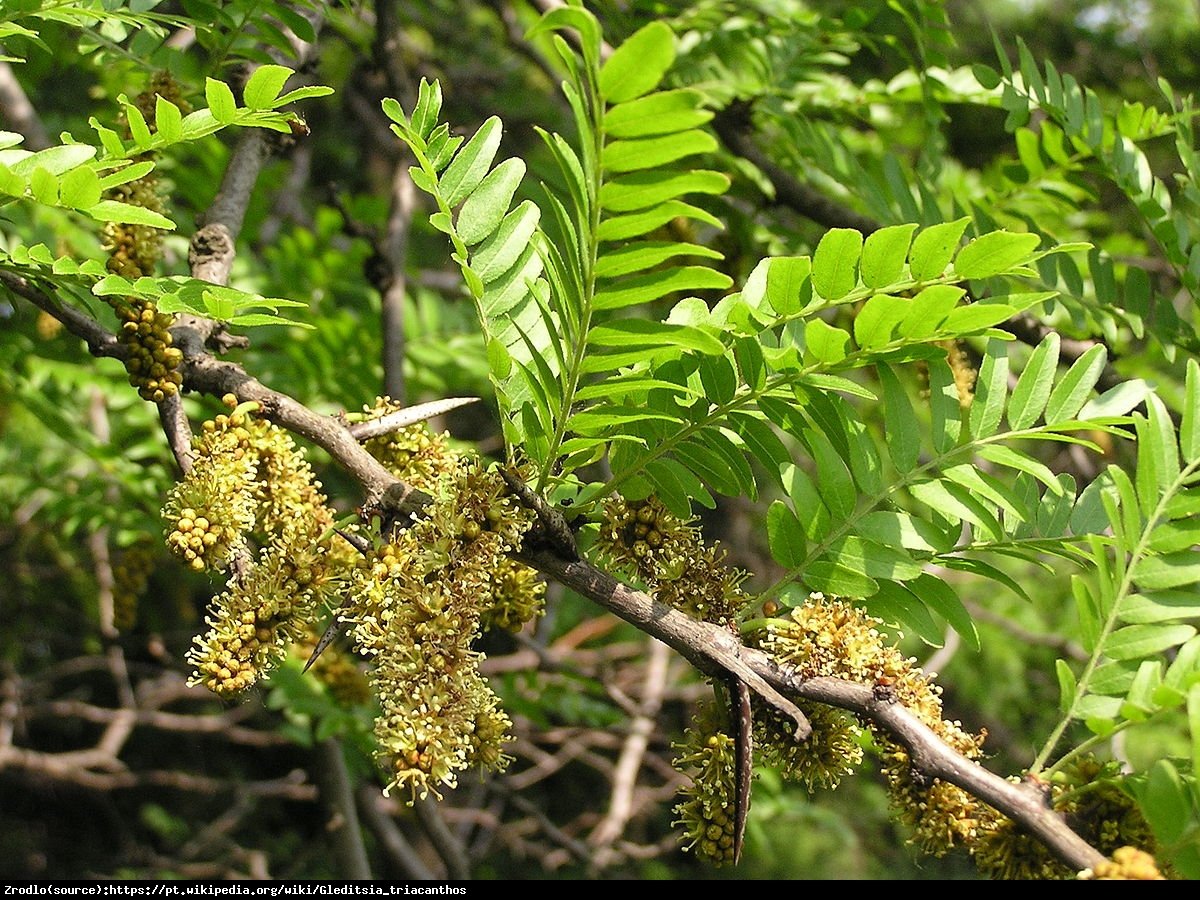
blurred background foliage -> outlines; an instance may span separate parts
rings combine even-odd
[[[0,873],[4,877],[340,877],[315,789],[322,741],[337,740],[365,805],[376,795],[369,709],[334,678],[300,677],[298,661],[238,704],[228,706],[184,686],[184,655],[215,587],[172,561],[162,546],[158,510],[175,471],[152,408],[129,389],[119,363],[89,358],[84,347],[31,305],[0,299],[0,725],[14,745],[53,755],[91,748],[132,691],[143,714],[122,747],[119,766],[93,771],[0,767]],[[948,73],[978,63],[998,68],[993,40],[1015,60],[1020,37],[1030,53],[1095,90],[1104,102],[1162,103],[1155,79],[1167,78],[1179,96],[1194,92],[1200,77],[1198,6],[1186,0],[867,2],[605,0],[591,5],[614,45],[650,19],[665,18],[683,39],[675,76],[731,110],[752,102],[758,147],[778,165],[860,213],[884,221],[936,221],[977,205],[998,221],[1033,222],[1060,241],[1087,237],[1126,267],[1142,260],[1157,285],[1172,279],[1126,198],[1088,170],[1071,177],[1076,193],[1048,202],[1042,188],[1027,190],[1003,108],[979,102]],[[434,814],[392,803],[383,810],[396,831],[363,825],[375,875],[412,875],[387,841],[398,833],[433,875],[449,871],[458,852],[476,877],[958,878],[974,873],[965,858],[916,859],[888,814],[882,785],[870,768],[834,793],[812,796],[764,771],[756,786],[744,860],[737,870],[711,871],[680,851],[670,829],[673,774],[665,764],[704,687],[680,660],[672,660],[629,825],[605,857],[580,858],[611,799],[613,768],[646,680],[647,639],[575,597],[552,591],[549,614],[524,634],[488,637],[492,676],[519,730],[511,778],[468,779]],[[471,130],[493,113],[506,121],[506,153],[527,158],[536,177],[554,178],[532,125],[567,131],[567,112],[544,65],[546,48],[522,39],[538,8],[521,0],[334,3],[303,77],[336,88],[334,97],[303,105],[311,135],[281,142],[252,196],[232,281],[246,290],[304,301],[313,330],[263,328],[235,358],[266,383],[325,413],[359,409],[383,390],[379,245],[387,230],[399,149],[378,106],[396,81],[408,108],[420,76],[442,80],[446,119]],[[88,116],[115,121],[118,94],[136,95],[164,67],[195,97],[207,74],[231,79],[292,21],[284,2],[143,2],[128,8],[171,17],[155,28],[38,20],[39,42],[7,37],[8,64],[48,133],[85,133]],[[1054,658],[1079,652],[1067,574],[1015,561],[1008,571],[1030,596],[1001,593],[989,582],[955,584],[977,619],[983,650],[904,639],[904,648],[939,673],[949,717],[989,732],[990,768],[1011,772],[1027,765],[1056,720]],[[407,233],[404,380],[408,402],[488,394],[487,369],[472,310],[437,234],[417,208]],[[728,225],[714,240],[739,284],[765,254],[809,254],[826,228],[765,195],[762,173],[725,149],[714,165],[738,175],[729,195],[705,203]],[[167,238],[163,273],[186,271],[187,243],[222,178],[231,142],[213,137],[160,161],[176,232]],[[1132,331],[1120,314],[1065,301],[1055,316],[1064,333],[1109,338],[1123,376],[1151,378],[1165,396],[1180,392],[1182,365],[1168,341]],[[98,229],[58,209],[8,207],[0,215],[0,241],[42,242],[79,258],[102,256]],[[760,508],[725,500],[703,525],[763,587],[778,573],[766,551]],[[435,424],[491,453],[501,446],[491,407],[479,404]],[[1187,733],[1167,724],[1139,730],[1118,752],[1139,764],[1179,749]],[[313,451],[323,482],[345,513],[357,502],[352,484]],[[1142,145],[1159,177],[1169,181],[1178,163],[1168,134]],[[1084,481],[1097,463],[1065,452],[1051,463]],[[195,421],[213,414],[216,402],[190,397],[184,403]],[[45,4],[19,0],[3,13],[18,22]],[[101,631],[104,602],[118,619],[115,638]],[[383,6],[395,26],[382,44],[376,26]],[[920,188],[899,199],[897,181]]]

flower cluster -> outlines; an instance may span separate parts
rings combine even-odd
[[[1155,877],[1160,877],[1152,855],[1158,848],[1153,834],[1134,800],[1120,786],[1120,766],[1115,763],[1102,763],[1093,756],[1085,755],[1074,759],[1044,785],[1050,807],[1061,814],[1076,833],[1101,852],[1114,855],[1104,871],[1121,872],[1121,860],[1127,860],[1133,869],[1153,872]],[[983,818],[972,854],[982,874],[995,878],[1042,879],[1068,879],[1076,874],[1054,857],[1043,843],[1030,836],[1012,820],[989,808]],[[1100,875],[1098,868],[1095,877],[1118,878],[1146,877],[1129,874]],[[1148,860],[1149,871],[1140,864]]]
[[[1142,850],[1126,845],[1114,851],[1110,859],[1100,864],[1091,872],[1081,873],[1081,878],[1093,880],[1166,880],[1157,867],[1154,857]]]
[[[497,590],[503,592],[509,552],[519,546],[533,515],[509,495],[504,481],[475,459],[461,458],[435,482],[425,484],[436,499],[415,523],[393,535],[362,562],[347,587],[351,605],[345,614],[359,650],[373,662],[372,681],[382,708],[375,729],[380,754],[389,764],[389,788],[399,786],[418,796],[456,786],[458,773],[472,765],[499,770],[510,760],[502,751],[511,722],[478,669],[481,655],[471,648],[487,612],[495,606]]]
[[[231,579],[227,589],[212,602],[207,620],[209,631],[197,639],[187,658],[196,672],[193,680],[224,696],[236,694],[249,687],[284,658],[290,645],[304,639],[319,615],[331,575],[320,547],[315,544],[304,550],[277,542],[262,549],[256,562],[243,577]]]
[[[794,724],[780,715],[774,708],[754,700],[754,743],[761,761],[777,770],[783,777],[802,783],[811,791],[818,788],[835,788],[845,776],[852,774],[862,762],[864,753],[861,738],[863,729],[852,715],[823,704],[800,702],[796,704],[812,726],[812,734],[804,741],[794,740]]]
[[[125,363],[131,386],[136,387],[142,399],[158,403],[179,391],[182,381],[179,369],[183,359],[181,351],[172,345],[173,339],[169,329],[174,320],[173,316],[158,312],[155,303],[141,298],[127,298],[123,303],[110,296],[109,300],[121,322],[117,340],[129,350]]]
[[[532,568],[509,559],[504,559],[493,574],[492,604],[483,612],[481,625],[485,631],[497,628],[514,633],[520,631],[525,624],[544,614],[546,585]]]
[[[181,384],[180,366],[183,356],[173,345],[169,329],[174,320],[173,316],[159,313],[153,301],[132,297],[121,300],[111,297],[107,298],[121,321],[119,339],[129,350],[125,363],[130,382],[144,399],[158,403],[178,391]],[[162,255],[162,230],[147,225],[110,222],[103,229],[103,246],[109,255],[107,270],[130,280],[152,275]],[[140,178],[112,188],[106,193],[106,198],[160,213],[165,211],[156,173],[152,171]],[[155,129],[154,111],[158,95],[175,102],[186,110],[187,106],[180,98],[178,86],[166,72],[155,75],[148,90],[140,94],[135,102],[151,130]]]
[[[281,660],[290,644],[304,640],[339,584],[341,570],[355,562],[349,548],[329,541],[333,515],[307,462],[287,433],[252,414],[256,404],[239,405],[231,394],[224,399],[232,411],[206,422],[194,446],[196,456],[192,469],[172,490],[163,513],[169,526],[167,545],[195,569],[224,568],[236,554],[240,563],[226,590],[212,602],[207,619],[209,631],[197,639],[188,657],[196,672],[194,680],[225,696],[245,689]],[[255,535],[262,545],[256,560],[250,557],[248,539]]]
[[[698,716],[691,727],[685,730],[683,741],[674,745],[681,753],[673,762],[676,769],[693,771],[691,783],[680,791],[682,800],[674,809],[678,818],[675,824],[681,826],[685,834],[685,849],[692,850],[700,857],[719,866],[734,863],[736,753],[735,740],[718,727],[714,708],[709,707]]]
[[[657,599],[698,619],[737,631],[736,617],[748,599],[740,586],[746,574],[725,565],[725,551],[716,545],[706,545],[698,528],[690,521],[682,520],[672,514],[655,498],[638,501],[613,498],[606,504],[598,542],[600,552],[614,565],[632,573],[652,591]]]
[[[126,632],[132,629],[137,620],[138,601],[145,589],[154,570],[155,549],[149,539],[141,539],[123,551],[112,568],[113,578],[113,598],[114,626],[118,631]]]
[[[448,434],[432,434],[424,424],[413,424],[381,436],[371,438],[364,443],[364,448],[398,478],[419,489],[428,491],[440,477],[452,471],[461,455],[449,446]],[[372,419],[400,410],[403,406],[386,397],[378,398],[373,406],[364,406],[365,417]]]
[[[251,459],[227,453],[199,454],[190,472],[169,491],[163,515],[168,527],[166,542],[170,551],[195,571],[225,569],[232,555],[244,546],[244,537],[255,522],[255,504],[252,490],[254,467]]]
[[[940,689],[908,658],[886,643],[879,629],[880,623],[851,604],[816,593],[792,611],[788,619],[770,619],[758,636],[759,645],[804,677],[831,676],[872,685],[886,685],[898,701],[967,759],[979,759],[983,736],[966,733],[958,722],[943,720]],[[924,850],[939,856],[955,846],[972,843],[987,808],[959,787],[936,779],[929,785],[914,777],[907,750],[885,737],[878,734],[891,799],[901,819],[914,830],[914,838]],[[852,763],[821,747],[821,731],[814,726],[813,739],[789,751],[791,769],[810,783],[834,783]],[[832,729],[832,734],[849,753],[852,739],[843,726]]]

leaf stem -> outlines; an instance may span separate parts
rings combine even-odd
[[[1200,458],[1188,464],[1162,494],[1142,529],[1138,542],[1130,553],[1117,589],[1110,605],[1110,609],[1083,671],[1078,679],[1070,707],[1052,731],[1029,770],[1030,774],[1036,775],[1041,771],[1069,725],[1076,718],[1079,704],[1087,694],[1090,680],[1096,669],[1103,654],[1107,640],[1115,627],[1122,604],[1132,588],[1135,568],[1149,549],[1150,535],[1164,515],[1168,502],[1185,487],[1195,472],[1200,471]]]

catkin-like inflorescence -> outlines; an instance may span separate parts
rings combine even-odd
[[[210,606],[207,634],[197,638],[189,658],[195,670],[193,682],[202,683],[221,695],[232,695],[251,685],[282,660],[291,644],[305,641],[354,558],[345,542],[331,543],[333,515],[307,462],[290,437],[276,426],[253,416],[254,404],[238,406],[235,397],[224,398],[231,411],[205,423],[194,445],[196,456],[192,470],[173,490],[164,513],[171,528],[167,543],[196,568],[223,567],[234,553],[241,554],[240,571]],[[247,550],[246,536],[253,533],[263,545],[255,561]],[[236,511],[213,519],[198,513],[200,503],[211,516]]]
[[[138,297],[118,298],[110,296],[106,300],[113,306],[122,324],[117,338],[129,349],[125,364],[131,385],[137,388],[142,399],[159,403],[180,390],[182,354],[173,345],[169,329],[175,317],[160,312],[152,301]],[[162,254],[162,230],[147,225],[109,222],[104,225],[102,244],[109,255],[107,266],[109,271],[130,280],[153,275]],[[106,191],[106,198],[161,214],[165,209],[156,171],[152,171],[141,177]],[[140,94],[134,104],[142,114],[151,131],[156,131],[155,112],[157,95],[173,101],[185,112],[190,108],[181,98],[178,86],[167,71],[154,75],[148,89]]]
[[[735,803],[736,751],[735,740],[717,725],[715,710],[710,707],[702,712],[685,732],[683,740],[674,746],[681,752],[672,763],[678,770],[692,772],[691,782],[679,791],[680,801],[675,807],[676,823],[684,832],[684,849],[694,851],[698,857],[717,865],[733,864],[735,854]]]
[[[314,546],[303,552],[279,543],[274,543],[262,550],[257,561],[243,577],[231,580],[227,590],[213,601],[207,621],[209,632],[197,638],[188,658],[195,672],[193,680],[224,696],[236,694],[250,686],[282,660],[291,644],[303,640],[320,613],[328,572],[320,547]]]
[[[493,574],[492,603],[483,613],[482,628],[486,630],[497,628],[516,633],[527,623],[544,614],[546,586],[534,569],[509,559],[504,559]]]
[[[182,362],[182,352],[172,345],[173,339],[169,331],[175,317],[158,312],[154,302],[140,298],[132,297],[122,302],[109,298],[121,324],[117,340],[128,349],[125,364],[130,384],[138,389],[139,395],[145,400],[160,402],[179,391],[182,380],[179,368]]]
[[[458,773],[473,765],[500,770],[510,759],[503,751],[511,723],[478,668],[481,657],[472,647],[486,612],[495,606],[497,590],[504,591],[503,573],[510,565],[507,554],[518,547],[533,515],[510,496],[503,480],[474,459],[461,458],[434,482],[426,484],[435,499],[419,519],[378,547],[361,563],[348,586],[351,607],[345,615],[360,652],[373,661],[372,681],[382,707],[375,729],[380,754],[389,769],[389,787],[399,787],[418,797],[456,786]]]
[[[830,676],[886,688],[896,699],[967,759],[980,758],[983,736],[966,733],[959,723],[943,720],[940,690],[915,664],[886,642],[879,629],[882,623],[847,602],[816,593],[791,611],[789,619],[770,619],[756,637],[760,646],[804,677]],[[929,783],[914,777],[908,751],[885,736],[877,733],[891,800],[899,818],[913,830],[914,839],[925,851],[939,856],[955,846],[972,843],[988,808],[957,786],[936,779]]]
[[[1103,763],[1090,755],[1082,755],[1073,759],[1043,785],[1050,807],[1063,816],[1070,827],[1086,841],[1102,853],[1115,855],[1103,871],[1118,872],[1116,854],[1124,849],[1123,858],[1135,864],[1139,860],[1146,861],[1158,876],[1153,854],[1159,851],[1154,835],[1133,798],[1122,789],[1120,765],[1114,762]],[[1077,875],[1052,855],[1047,847],[1006,816],[989,808],[982,818],[976,842],[969,848],[982,874],[992,878],[1017,879],[1071,879]],[[1143,877],[1130,874],[1107,876],[1119,878]]]
[[[716,545],[706,545],[698,528],[690,521],[684,521],[673,515],[655,497],[637,502],[614,497],[606,503],[598,541],[600,553],[615,566],[631,573],[652,591],[657,599],[698,619],[720,625],[736,632],[736,618],[748,599],[740,586],[746,574],[725,564],[725,551]]]
[[[166,541],[170,551],[196,572],[211,569],[222,572],[233,554],[244,546],[244,538],[254,524],[255,512],[253,489],[254,468],[250,459],[226,453],[198,456],[190,472],[169,491],[163,514],[168,530]]]
[[[453,470],[462,455],[449,446],[448,434],[432,434],[424,424],[419,423],[400,428],[387,434],[369,439],[364,444],[364,448],[398,478],[421,490],[429,491],[440,478]],[[400,410],[403,406],[383,396],[372,406],[363,406],[369,420]]]
[[[155,549],[150,539],[144,538],[122,551],[113,567],[113,604],[114,626],[118,631],[126,632],[132,629],[137,620],[139,598],[145,590],[154,569]]]
[[[796,704],[806,717],[813,731],[806,740],[797,741],[794,736],[794,723],[780,715],[774,708],[756,700],[754,704],[754,742],[760,761],[774,768],[786,778],[804,784],[810,792],[818,788],[835,789],[844,777],[853,773],[862,762],[864,753],[861,742],[862,728],[852,715],[826,705],[801,701]]]

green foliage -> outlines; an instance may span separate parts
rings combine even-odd
[[[495,395],[493,411],[468,419],[462,434],[532,467],[534,486],[565,507],[586,538],[607,497],[654,497],[722,537],[736,565],[757,569],[745,618],[802,604],[812,590],[848,598],[905,636],[905,653],[939,652],[957,716],[999,726],[998,767],[1057,776],[1087,751],[1120,756],[1127,770],[1116,783],[1139,804],[1166,860],[1181,875],[1200,878],[1200,567],[1199,563],[1200,372],[1194,310],[1200,291],[1200,177],[1189,75],[1161,56],[1165,79],[1112,97],[1086,59],[1050,57],[1038,32],[1011,42],[1003,26],[994,52],[944,5],[920,0],[813,8],[798,2],[700,0],[652,21],[648,5],[570,4],[537,18],[525,4],[407,4],[391,63],[438,76],[380,107],[424,197],[404,236],[410,247],[403,324],[408,395]],[[324,25],[319,79],[340,87],[336,100],[314,104],[307,163],[268,163],[249,210],[231,288],[172,274],[133,279],[108,272],[97,222],[167,231],[165,272],[182,272],[187,243],[215,189],[231,125],[289,136],[299,127],[289,104],[328,96],[325,86],[288,87],[298,42],[317,42],[320,4],[248,0],[162,4],[19,0],[0,9],[0,38],[59,140],[32,153],[15,132],[0,132],[0,267],[103,319],[99,298],[132,298],[239,326],[287,323],[281,312],[304,305],[304,332],[263,329],[241,361],[250,373],[327,413],[359,409],[381,391],[380,248],[396,237],[384,193],[396,152],[361,122],[380,96],[357,57],[374,43],[365,18],[335,8]],[[0,547],[19,591],[45,580],[77,628],[47,638],[40,606],[23,598],[3,658],[41,668],[54,655],[100,653],[91,554],[130,545],[156,516],[172,465],[153,421],[109,360],[96,363],[14,296],[0,341]],[[786,877],[811,864],[882,871],[863,856],[898,837],[881,820],[879,797],[853,795],[868,815],[808,803],[764,772],[747,842],[755,870]],[[348,742],[357,777],[371,777],[370,704],[341,702],[289,661],[267,688],[265,721],[299,753],[331,736]],[[505,703],[525,727],[619,730],[627,714],[599,679],[564,670],[504,676]],[[144,802],[130,819],[145,839],[178,850],[202,816]],[[159,97],[152,117],[129,98],[156,68],[178,75],[194,108]],[[158,176],[173,203],[165,213],[114,200],[113,189]],[[517,50],[487,54],[488,95],[465,60],[520,25],[530,26]],[[579,598],[567,598],[537,634],[539,649],[580,623]],[[544,797],[581,806],[606,787],[568,773]],[[447,241],[466,296],[446,288],[435,248]],[[331,496],[358,502],[348,477],[319,460]],[[787,194],[787,178],[827,198],[836,216]],[[193,617],[208,599],[199,585],[177,580]],[[164,628],[169,657],[186,649],[185,626]],[[150,622],[173,622],[177,610],[164,599]],[[288,178],[311,162],[315,175],[297,189]],[[62,91],[45,67],[65,59]],[[821,834],[801,847],[796,822]],[[212,411],[189,396],[189,415]]]

